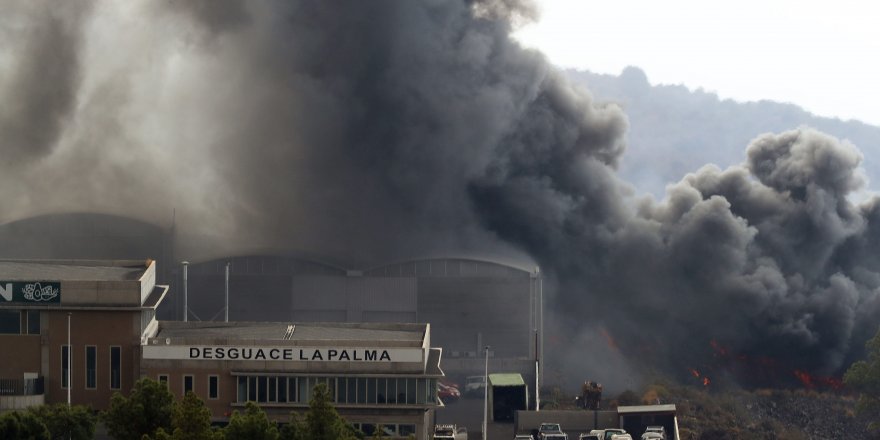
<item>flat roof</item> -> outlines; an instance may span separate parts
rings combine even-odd
[[[511,386],[524,385],[525,383],[522,377],[519,373],[495,373],[489,375],[489,381],[492,386]]]
[[[676,404],[662,404],[660,405],[651,405],[629,406],[620,406],[617,408],[618,414],[624,415],[629,414],[661,413],[674,414],[676,411]]]
[[[149,262],[145,260],[108,260],[104,261],[96,260],[0,260],[0,280],[7,281],[136,281],[140,279],[148,267]]]
[[[159,329],[154,338],[164,338],[196,340],[209,339],[226,339],[231,341],[276,340],[285,340],[316,343],[327,342],[334,343],[345,342],[360,343],[373,341],[380,342],[392,341],[401,346],[421,347],[427,331],[427,324],[404,323],[310,323],[276,322],[203,322],[159,321]]]

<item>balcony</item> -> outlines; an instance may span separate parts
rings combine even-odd
[[[0,379],[0,411],[25,409],[29,407],[41,405],[45,403],[44,387],[44,377],[39,377],[34,379]]]

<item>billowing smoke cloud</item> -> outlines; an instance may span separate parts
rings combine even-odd
[[[591,161],[590,153],[572,151],[547,169],[502,165],[471,187],[479,209],[502,236],[522,241],[544,266],[559,271],[559,310],[574,310],[562,328],[589,326],[610,330],[618,346],[658,366],[678,368],[683,374],[685,365],[703,368],[714,357],[735,355],[744,368],[764,369],[770,357],[775,367],[761,379],[794,380],[793,376],[773,376],[795,368],[831,375],[847,361],[847,357],[875,328],[879,303],[876,258],[871,250],[877,236],[877,200],[857,207],[846,196],[863,185],[859,171],[860,155],[854,148],[808,128],[789,132],[759,137],[749,146],[747,163],[723,171],[709,165],[669,187],[666,201],[642,200],[634,212],[623,207],[624,199],[607,184],[602,192],[594,190],[600,171],[577,163]],[[528,217],[538,203],[541,221],[513,222],[508,219]],[[585,365],[574,356],[566,360],[572,365]]]
[[[857,150],[809,129],[758,138],[749,148],[746,164],[725,170],[707,167],[671,186],[666,201],[636,200],[614,172],[623,151],[627,119],[617,106],[594,103],[590,96],[572,87],[536,52],[523,49],[509,37],[514,22],[531,18],[534,10],[522,1],[249,2],[228,0],[220,2],[70,2],[69,12],[32,1],[0,20],[0,31],[10,43],[0,48],[0,95],[5,103],[0,122],[0,148],[8,166],[0,176],[0,215],[5,221],[53,211],[100,211],[168,224],[173,210],[184,245],[214,253],[263,246],[336,255],[355,264],[445,252],[532,256],[557,282],[548,308],[560,312],[569,343],[588,346],[613,339],[608,358],[637,355],[656,366],[677,369],[706,362],[712,340],[744,356],[771,356],[801,368],[833,373],[865,340],[879,308],[880,263],[874,255],[880,210],[875,200],[856,206],[846,196],[861,185]],[[601,364],[582,350],[557,365],[570,365],[580,379]],[[32,83],[52,82],[50,92]]]

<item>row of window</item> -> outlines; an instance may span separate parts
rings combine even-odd
[[[407,437],[411,435],[415,436],[416,424],[401,424],[391,423],[378,425],[374,423],[361,423],[355,422],[353,426],[368,436],[374,436],[378,428],[380,431],[379,436],[403,437]]]
[[[85,347],[84,356],[85,389],[96,389],[98,384],[97,346],[90,345]],[[109,389],[121,389],[121,346],[109,346]],[[71,351],[69,345],[62,345],[61,350],[61,380],[63,389],[67,389],[72,371],[70,368],[74,359],[70,358]]]
[[[208,378],[208,399],[214,400],[219,398],[219,376],[215,375],[210,375]],[[194,391],[194,375],[183,375],[183,383],[182,394],[185,394],[190,391]],[[168,374],[162,374],[158,376],[158,381],[167,385],[168,383]]]
[[[315,385],[322,383],[327,385],[333,402],[339,404],[365,404],[400,405],[433,404],[437,403],[437,379],[421,378],[347,377],[313,377],[244,375],[237,377],[237,402],[253,401],[260,403],[292,403],[307,404],[311,397],[311,392]]]
[[[25,334],[36,335],[40,334],[41,329],[40,318],[40,310],[22,310],[0,309],[0,334]]]

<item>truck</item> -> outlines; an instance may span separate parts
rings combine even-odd
[[[560,423],[553,423],[545,422],[541,423],[538,429],[538,440],[568,440],[568,436],[563,432]]]
[[[437,424],[434,428],[434,433],[432,437],[433,440],[468,440],[467,429],[464,427],[458,427],[454,424]]]
[[[512,421],[517,410],[528,410],[528,387],[520,374],[516,373],[496,373],[489,375],[488,382],[488,405],[491,410],[491,416],[493,421]]]

